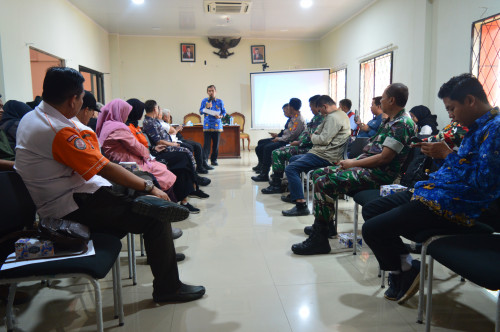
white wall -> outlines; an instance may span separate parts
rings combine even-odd
[[[206,96],[206,87],[211,84],[216,85],[219,98],[223,100],[229,113],[237,111],[243,113],[246,118],[245,132],[250,133],[252,146],[261,138],[268,137],[267,131],[250,129],[251,114],[250,93],[250,72],[262,72],[262,64],[251,64],[250,45],[266,45],[266,61],[270,66],[269,70],[279,70],[316,68],[318,64],[318,53],[319,41],[263,40],[242,39],[237,47],[229,50],[235,54],[223,60],[213,53],[214,49],[208,42],[208,38],[186,38],[127,36],[110,35],[113,97],[122,99],[137,98],[141,100],[154,99],[164,108],[171,109],[175,123],[181,122],[185,114],[192,112],[198,113],[201,101]],[[196,63],[180,62],[180,43],[196,43]],[[309,112],[308,102],[304,100],[304,111]]]
[[[64,59],[67,66],[77,69],[81,65],[105,73],[110,73],[109,44],[108,33],[83,14],[66,0],[45,0],[41,1],[19,0],[12,1],[0,0],[0,48],[0,75],[3,82],[4,101],[14,99],[26,102],[33,100],[30,65],[29,45],[43,51]],[[110,80],[107,76],[105,80],[105,91],[111,91]],[[105,99],[109,100],[109,96]]]
[[[413,105],[426,104],[437,116],[441,128],[449,121],[440,100],[436,97],[439,87],[452,76],[469,71],[470,53],[470,35],[472,22],[500,12],[500,1],[494,0],[380,0],[339,28],[333,30],[320,41],[320,67],[337,67],[347,63],[347,98],[351,99],[356,108],[359,107],[359,65],[365,55],[392,43],[394,50],[393,73],[393,82],[401,82],[409,86],[410,94],[407,106],[408,111]]]

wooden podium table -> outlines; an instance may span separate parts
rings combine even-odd
[[[240,158],[240,125],[223,125],[223,131],[220,137],[218,158]],[[194,126],[188,126],[184,127],[181,133],[184,138],[190,140],[200,143],[203,147],[204,142],[203,127],[202,125],[196,125]]]

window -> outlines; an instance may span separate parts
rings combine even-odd
[[[346,93],[346,71],[348,70],[344,68],[333,72],[330,75],[330,95],[332,99],[336,102],[338,107],[338,102],[343,99],[345,99]]]
[[[104,103],[104,90],[103,73],[81,66],[79,68],[80,72],[85,79],[84,85],[84,89],[91,92],[95,97],[98,102]]]
[[[372,119],[373,115],[370,109],[372,100],[374,97],[381,96],[386,87],[392,83],[392,66],[393,52],[389,52],[365,61],[360,64],[360,115],[361,121],[365,123]]]
[[[500,13],[490,17],[473,23],[472,26],[471,65],[471,73],[476,76],[483,86],[491,105],[500,105],[500,68],[499,64],[500,60]]]
[[[31,74],[32,78],[32,82],[33,98],[35,99],[36,96],[41,96],[43,89],[43,82],[47,69],[54,66],[64,66],[64,60],[37,49],[30,47],[29,51],[30,53]]]

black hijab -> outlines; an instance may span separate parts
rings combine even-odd
[[[2,117],[0,121],[0,125],[6,132],[16,121],[19,122],[23,116],[32,110],[27,104],[14,100],[10,100],[5,103],[3,108],[4,112]]]
[[[142,117],[144,113],[145,109],[145,104],[139,100],[134,98],[127,100],[127,103],[131,105],[132,109],[130,113],[126,122],[126,125],[132,124],[137,127],[138,126],[138,122]]]
[[[436,135],[439,131],[437,128],[438,125],[437,120],[437,116],[432,114],[431,114],[430,110],[426,106],[420,105],[412,108],[410,111],[418,120],[417,124],[419,132],[420,132],[421,128],[427,125],[431,127],[432,131],[432,135]]]

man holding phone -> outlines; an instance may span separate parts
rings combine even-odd
[[[216,98],[216,87],[213,85],[208,85],[207,90],[208,98],[204,98],[201,103],[200,110],[200,114],[204,116],[204,124],[203,128],[204,134],[204,148],[203,146],[205,160],[208,160],[208,156],[210,155],[211,165],[218,166],[217,160],[220,135],[223,130],[222,122],[221,119],[226,113],[223,101]],[[209,114],[204,111],[209,111],[207,110],[218,112],[218,114]],[[210,153],[211,144],[212,146],[212,153]]]

